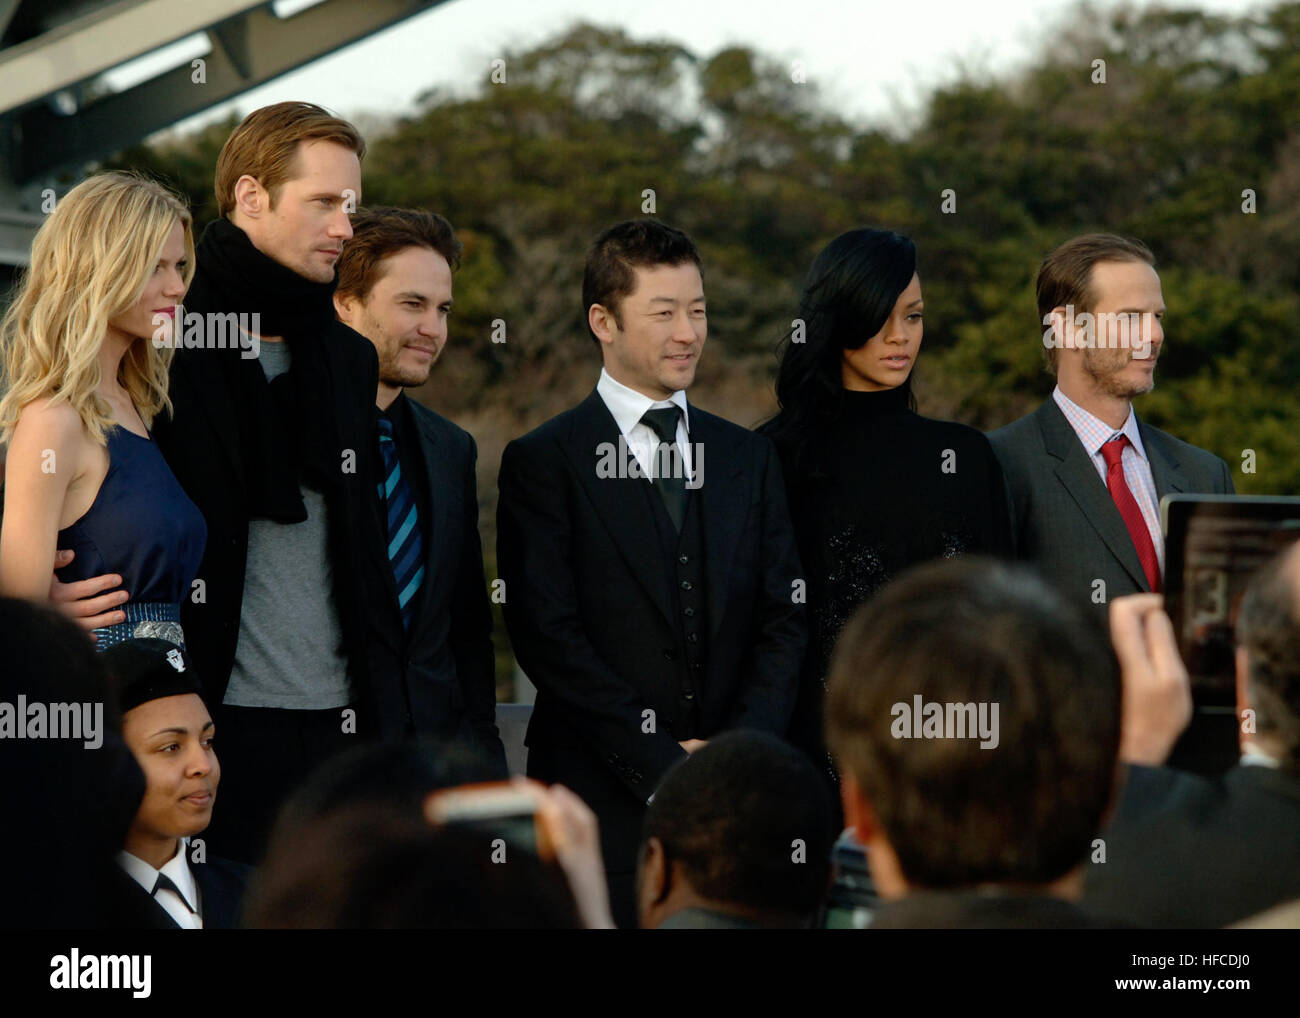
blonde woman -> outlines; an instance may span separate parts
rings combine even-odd
[[[138,176],[115,172],[94,176],[68,192],[37,233],[20,291],[0,324],[4,374],[0,413],[0,444],[7,446],[3,519],[0,523],[0,595],[56,601],[93,631],[100,650],[133,636],[154,636],[183,644],[178,605],[189,593],[207,539],[204,518],[178,485],[148,431],[156,415],[170,408],[167,391],[171,345],[154,342],[172,322],[193,274],[194,252],[191,217],[182,201],[158,183]],[[106,583],[123,588],[89,600],[82,597]]]

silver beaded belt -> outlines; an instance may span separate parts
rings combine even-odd
[[[180,608],[178,604],[165,602],[129,602],[119,609],[127,616],[125,621],[93,630],[96,641],[96,649],[101,651],[131,638],[154,638],[169,641],[183,648],[185,644],[183,631],[180,624]]]

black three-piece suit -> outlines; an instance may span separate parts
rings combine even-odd
[[[498,531],[499,571],[506,583],[505,615],[517,660],[539,691],[528,734],[530,776],[567,785],[587,802],[598,816],[617,920],[630,920],[632,878],[645,805],[667,769],[686,756],[678,742],[744,726],[785,735],[806,640],[802,600],[795,583],[801,575],[776,452],[769,440],[691,406],[688,438],[695,449],[703,448],[701,487],[688,492],[686,515],[679,535],[657,490],[643,476],[598,476],[600,450],[619,447],[620,430],[601,396],[595,391],[585,401],[506,446],[501,465]]]

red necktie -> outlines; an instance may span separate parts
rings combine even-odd
[[[1101,449],[1107,468],[1107,486],[1127,528],[1152,592],[1160,592],[1160,575],[1157,555],[1143,515],[1126,481],[1122,465],[1123,450],[1129,443],[1127,436],[1122,435],[1102,445]]]

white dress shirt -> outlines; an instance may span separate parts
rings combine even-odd
[[[126,851],[118,852],[117,863],[148,892],[152,895],[160,872],[165,875],[181,890],[184,901],[169,888],[160,889],[154,899],[182,929],[203,929],[201,902],[197,886],[188,863],[188,838],[181,838],[177,852],[160,870]],[[193,908],[192,913],[186,902]]]
[[[684,390],[675,391],[667,400],[657,401],[617,381],[602,367],[596,390],[607,407],[646,477],[652,477],[657,458],[654,454],[660,443],[657,433],[640,419],[650,408],[665,408],[676,404],[682,411],[677,424],[676,445],[682,457],[688,479],[693,476],[692,450],[689,440],[688,406]]]
[[[1104,444],[1122,434],[1128,437],[1129,445],[1124,449],[1121,462],[1126,482],[1141,512],[1152,540],[1162,578],[1164,573],[1165,547],[1159,519],[1159,500],[1149,461],[1141,437],[1135,412],[1131,408],[1123,427],[1117,430],[1076,404],[1065,395],[1058,385],[1053,392],[1053,397],[1090,457],[1105,486],[1108,470],[1101,449]]]

